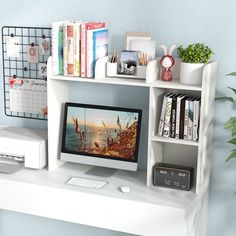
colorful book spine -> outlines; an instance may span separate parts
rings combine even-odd
[[[170,93],[166,94],[163,98],[161,113],[160,118],[158,129],[157,135],[160,136],[164,135],[163,134],[164,122],[165,116],[165,112],[167,97],[171,95],[173,93]]]
[[[64,22],[62,21],[60,22],[56,22],[52,23],[52,73],[55,75],[59,75],[60,73],[59,65],[60,51],[59,43],[60,35],[62,33],[60,33],[63,29]]]
[[[172,99],[173,95],[172,95],[168,97],[167,98],[165,111],[164,126],[163,137],[169,137],[170,135],[170,122],[172,107]]]
[[[64,75],[64,63],[63,48],[63,27],[61,27],[58,33],[58,46],[59,62],[59,75]]]
[[[85,77],[94,77],[93,68],[94,60],[93,62],[94,58],[93,52],[94,54],[93,43],[93,36],[94,32],[97,32],[105,29],[104,26],[103,28],[93,29],[88,29],[87,32],[87,45],[86,62],[86,70],[87,76]]]
[[[63,28],[63,58],[64,56],[63,60],[64,68],[63,67],[64,75],[66,76],[68,75],[67,70],[67,61],[68,55],[67,40],[67,25],[65,24]]]
[[[80,28],[81,22],[75,22],[74,25],[74,76],[78,76],[82,75],[80,73]]]
[[[103,22],[85,22],[87,23],[82,23],[80,29],[81,27],[80,35],[81,33],[81,60],[80,58],[81,64],[81,77],[87,77],[87,31],[89,30],[101,28],[105,27],[105,23]]]
[[[67,75],[69,76],[73,76],[74,74],[74,23],[69,23],[68,22],[66,31],[67,35]]]
[[[199,137],[199,125],[200,109],[200,99],[196,99],[195,101],[194,99],[194,106],[193,111],[194,109],[193,116],[193,141],[198,141]]]
[[[105,30],[95,31],[93,34],[93,69],[93,76],[95,76],[95,72],[96,62],[98,59],[103,57],[108,56],[108,29],[103,29]]]
[[[189,116],[188,118],[189,114],[189,101],[191,98],[190,98],[185,101],[185,105],[184,120],[184,134],[183,139],[187,140],[188,138],[188,124]]]
[[[194,107],[194,102],[195,98],[193,98],[189,101],[189,105],[188,120],[188,140],[193,140],[193,117],[194,109],[193,111]]]

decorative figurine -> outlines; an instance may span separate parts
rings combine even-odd
[[[170,81],[172,80],[172,76],[171,67],[174,65],[175,61],[172,55],[173,50],[175,49],[176,45],[172,45],[169,50],[169,54],[167,56],[167,47],[163,45],[161,45],[162,50],[163,48],[164,53],[163,57],[161,59],[160,63],[163,68],[162,71],[162,80],[165,81]]]

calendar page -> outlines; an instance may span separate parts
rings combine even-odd
[[[47,115],[47,82],[43,80],[33,79],[32,79],[31,79],[9,78],[10,94],[10,110],[14,112],[24,112]]]

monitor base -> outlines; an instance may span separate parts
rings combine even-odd
[[[112,168],[108,168],[95,166],[93,167],[84,173],[87,175],[91,175],[96,176],[103,177],[107,178],[112,176],[116,171],[117,170]]]

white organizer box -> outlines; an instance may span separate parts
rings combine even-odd
[[[167,82],[159,80],[160,67],[156,59],[147,69],[146,80],[127,78],[106,77],[106,67],[107,57],[99,60],[96,67],[96,79],[59,76],[52,75],[52,61],[49,57],[48,64],[48,143],[49,150],[48,171],[42,170],[35,172],[31,170],[23,170],[12,176],[0,175],[0,187],[5,190],[0,194],[0,208],[16,211],[67,221],[129,233],[137,235],[154,236],[158,235],[165,236],[202,236],[206,235],[207,209],[207,202],[210,172],[210,160],[213,125],[213,108],[215,89],[215,83],[217,63],[213,62],[205,65],[202,77],[202,85],[184,85],[179,82],[179,65],[178,61],[173,69],[173,81]],[[78,83],[81,87],[85,83],[108,84],[127,86],[138,86],[149,90],[149,119],[148,130],[147,170],[136,172],[132,174],[125,171],[118,171],[108,180],[109,184],[100,191],[78,188],[64,184],[70,176],[85,176],[88,166],[65,163],[59,160],[60,152],[62,123],[63,105],[69,99],[71,83]],[[199,137],[198,142],[168,138],[158,137],[156,133],[163,96],[168,91],[182,92],[192,95],[201,95],[201,111]],[[154,164],[159,161],[194,166],[195,170],[194,188],[190,191],[183,191],[160,188],[152,185],[152,169]],[[126,194],[121,193],[117,188],[123,184],[131,187],[130,193]]]
[[[133,79],[143,80],[149,82],[154,81],[157,79],[158,73],[158,65],[159,59],[156,59],[151,61],[146,65],[148,66],[137,66],[135,75],[129,75],[119,74],[117,73],[118,69],[118,63],[111,63],[110,60],[110,55],[106,57],[102,58],[97,61],[95,69],[95,79],[113,78],[128,79],[132,80]]]

